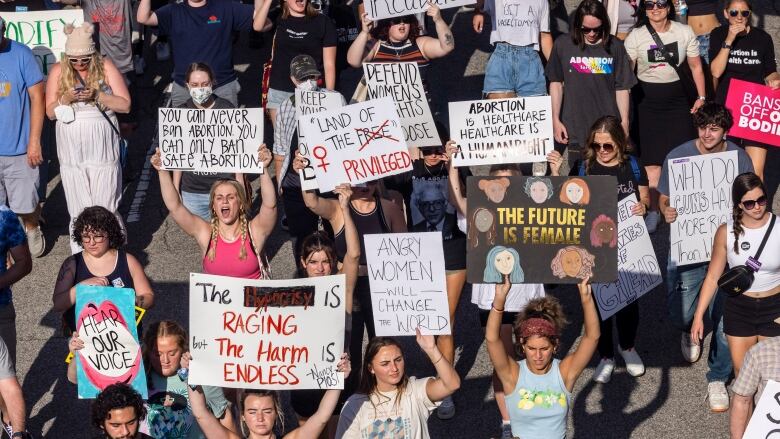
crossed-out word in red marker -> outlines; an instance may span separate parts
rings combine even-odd
[[[398,143],[398,139],[388,135],[383,135],[382,132],[385,127],[391,121],[387,120],[378,127],[376,131],[372,131],[367,128],[355,128],[356,133],[359,135],[362,133],[367,136],[366,140],[360,147],[357,151],[362,151],[370,142],[377,139],[384,138],[391,140]]]

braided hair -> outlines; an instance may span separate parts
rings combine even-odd
[[[741,221],[744,210],[740,206],[742,197],[748,192],[759,187],[763,192],[765,196],[767,192],[765,186],[761,179],[754,172],[748,172],[738,175],[735,179],[732,185],[732,197],[733,207],[732,212],[734,240],[733,249],[735,254],[739,254],[739,238],[744,232]]]
[[[247,252],[245,246],[249,231],[247,216],[249,205],[245,190],[242,184],[234,179],[218,179],[212,186],[209,196],[209,203],[211,210],[211,221],[210,219],[211,232],[210,241],[207,256],[208,260],[213,262],[216,256],[216,249],[219,231],[219,221],[218,216],[214,208],[215,193],[217,188],[226,183],[235,189],[239,202],[239,213],[238,218],[240,222],[240,232],[241,246],[239,256],[239,260],[245,260],[247,256]]]

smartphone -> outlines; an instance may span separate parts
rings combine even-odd
[[[75,92],[79,92],[83,90],[84,90],[84,85],[83,85],[80,83],[79,83],[74,86],[74,90]]]

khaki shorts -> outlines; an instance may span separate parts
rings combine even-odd
[[[12,211],[17,214],[29,214],[34,212],[37,207],[38,201],[39,172],[38,167],[30,167],[27,162],[27,155],[23,154],[16,156],[0,156],[0,204],[7,204]]]

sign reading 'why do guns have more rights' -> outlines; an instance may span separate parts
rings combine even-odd
[[[505,163],[546,162],[546,155],[553,150],[553,134],[550,96],[455,102],[449,102],[450,133],[459,150],[453,157],[453,166],[466,166]]]
[[[281,390],[286,389],[318,389],[343,388],[344,380],[343,373],[337,372],[336,367],[344,346],[345,304],[345,275],[339,275],[287,280],[252,280],[192,273],[190,277],[190,347],[193,357],[190,367],[189,383],[225,387]]]
[[[339,109],[317,113],[301,119],[299,123],[306,135],[310,148],[312,164],[315,170],[319,189],[324,192],[332,191],[337,185],[344,183],[356,184],[372,181],[411,170],[412,164],[398,116],[392,99],[385,97],[343,107]]]
[[[402,63],[364,63],[363,65],[367,86],[367,99],[374,99],[388,96],[392,98],[401,121],[405,139],[409,147],[439,146],[442,144],[434,123],[423,86],[418,65],[414,62],[404,62]]]
[[[180,170],[204,172],[231,172],[262,173],[263,167],[258,158],[258,150],[263,142],[263,108],[210,109],[160,108],[158,115],[158,134],[162,168],[170,170]]]
[[[343,99],[340,93],[330,92],[319,90],[304,90],[300,88],[296,88],[295,93],[295,101],[296,121],[300,121],[306,115],[318,113],[324,111],[337,109],[343,106]],[[311,163],[311,155],[305,133],[304,133],[299,123],[298,130],[298,151],[309,160],[308,165],[299,172],[301,186],[303,190],[313,190],[318,188],[315,171]]]
[[[377,336],[392,336],[415,335],[415,331],[419,326],[421,334],[446,335],[451,333],[441,232],[370,234],[364,236],[374,320]]]
[[[429,0],[366,0],[364,3],[369,17],[373,20],[410,15],[426,11],[428,6]],[[474,4],[476,0],[434,0],[432,1],[442,9],[451,8]]]
[[[3,13],[2,18],[6,21],[5,37],[27,46],[31,49],[44,75],[47,76],[51,66],[60,61],[65,48],[66,36],[63,30],[67,24],[80,25],[83,21],[84,15],[82,9],[63,9],[61,10]]]
[[[668,162],[670,198],[670,206],[677,208],[677,218],[670,226],[670,258],[678,266],[710,261],[714,237],[718,227],[731,217],[733,207],[731,193],[732,184],[739,172],[737,151],[726,152],[672,159]]]

